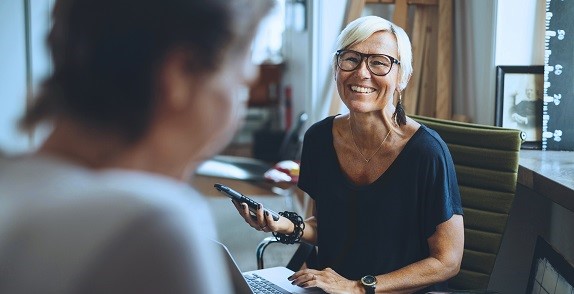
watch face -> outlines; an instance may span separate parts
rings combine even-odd
[[[374,276],[368,275],[366,276],[364,276],[361,280],[364,285],[372,285],[376,284],[376,278]]]

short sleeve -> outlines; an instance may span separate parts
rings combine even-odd
[[[306,192],[310,197],[314,199],[315,191],[314,192],[315,186],[312,184],[317,182],[314,178],[318,173],[313,169],[317,166],[313,163],[313,159],[312,157],[314,145],[311,136],[311,129],[306,132],[304,137],[302,151],[301,156],[300,169],[300,173],[298,183],[298,187],[302,190]]]
[[[425,237],[427,238],[434,234],[438,225],[448,220],[455,214],[463,215],[463,213],[460,195],[456,173],[451,155],[446,144],[435,134],[437,141],[429,155],[426,167],[426,176],[424,188],[426,192],[424,211],[426,221],[424,227]]]
[[[300,174],[298,182],[298,187],[309,195],[312,199],[316,200],[320,172],[321,174],[329,171],[324,169],[327,164],[329,152],[326,151],[333,149],[332,127],[333,125],[334,116],[330,116],[314,124],[306,131],[303,142],[300,167]]]

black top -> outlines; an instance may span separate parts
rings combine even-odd
[[[310,127],[305,135],[301,160],[301,170],[298,186],[310,195],[316,202],[316,216],[318,224],[318,260],[320,268],[330,267],[348,279],[357,280],[366,275],[379,275],[399,269],[429,256],[428,238],[435,232],[437,225],[449,219],[455,214],[463,214],[453,161],[446,145],[436,132],[423,125],[419,128],[387,170],[371,184],[358,186],[352,183],[341,170],[333,144],[332,130],[334,117],[328,117]],[[420,291],[444,290],[446,282]]]

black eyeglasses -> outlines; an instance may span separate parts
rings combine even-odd
[[[393,57],[385,54],[364,54],[356,51],[343,49],[336,52],[337,60],[337,64],[340,69],[344,71],[353,71],[357,69],[365,58],[366,60],[367,69],[373,74],[379,76],[385,76],[391,71],[393,64],[399,65],[400,61]]]

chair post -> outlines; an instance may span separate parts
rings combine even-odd
[[[272,243],[277,242],[275,238],[270,236],[263,239],[258,245],[256,251],[257,265],[258,269],[263,269],[264,267],[263,255],[265,250],[269,244],[270,245]]]

